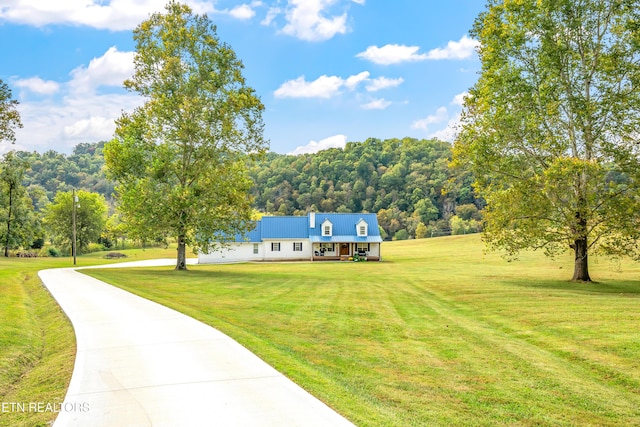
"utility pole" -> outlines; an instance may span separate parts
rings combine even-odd
[[[76,265],[76,252],[77,246],[76,223],[76,212],[78,199],[75,193],[75,188],[72,191],[72,201],[73,205],[72,212],[72,246],[73,264]]]

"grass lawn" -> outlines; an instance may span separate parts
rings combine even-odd
[[[87,271],[87,273],[204,321],[230,335],[358,425],[401,426],[450,425],[487,426],[502,425],[605,426],[640,425],[640,264],[629,262],[615,263],[592,257],[591,273],[597,284],[569,283],[573,265],[569,257],[553,261],[536,254],[528,254],[519,262],[507,263],[494,254],[483,254],[479,235],[384,243],[382,263],[276,263],[193,266],[188,272],[175,272],[168,268]]]
[[[55,404],[63,401],[75,362],[75,338],[73,330],[67,318],[38,279],[37,272],[43,269],[73,266],[70,258],[0,258],[0,404],[41,402]],[[37,412],[3,411],[0,406],[0,426],[47,426],[57,415],[52,412]],[[121,251],[128,254],[130,260],[175,256],[175,250],[139,250]],[[114,262],[102,259],[104,253],[82,256],[78,258],[78,266]]]

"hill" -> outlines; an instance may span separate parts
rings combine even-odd
[[[473,176],[464,171],[453,171],[447,166],[451,156],[451,144],[436,140],[420,140],[411,138],[382,140],[371,138],[363,142],[349,142],[344,149],[333,149],[298,156],[268,153],[263,160],[249,166],[249,174],[255,183],[252,192],[257,210],[275,215],[295,215],[304,214],[311,210],[329,212],[376,212],[385,237],[402,240],[411,237],[426,237],[447,234],[460,234],[479,231],[479,212],[484,203],[475,197],[472,187]],[[70,156],[47,150],[44,154],[20,152],[19,156],[29,161],[31,166],[25,176],[25,183],[37,211],[52,200],[57,191],[69,191],[74,188],[100,193],[113,204],[114,183],[105,177],[103,151],[105,142],[78,144]]]

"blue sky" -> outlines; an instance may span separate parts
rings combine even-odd
[[[467,35],[475,18],[484,8],[484,0],[208,0],[184,0],[198,13],[206,13],[217,26],[220,39],[230,44],[244,64],[247,81],[256,91],[266,108],[264,115],[266,137],[270,140],[271,150],[280,153],[309,152],[371,137],[382,138],[404,137],[452,139],[465,92],[475,83],[480,64],[474,49],[477,43]],[[132,74],[134,49],[131,30],[151,13],[164,10],[165,0],[0,0],[0,78],[9,85],[18,101],[24,128],[18,131],[16,145],[0,144],[0,153],[13,149],[43,152],[50,149],[68,154],[77,143],[110,140],[115,127],[113,120],[123,111],[130,111],[142,102],[138,96],[122,89],[122,81]]]

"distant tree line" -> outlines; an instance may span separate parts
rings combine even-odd
[[[363,142],[349,142],[344,149],[329,149],[313,154],[295,155],[268,154],[264,160],[252,166],[249,171],[255,184],[252,191],[257,210],[278,215],[300,215],[313,210],[317,212],[376,212],[384,237],[400,239],[470,233],[481,231],[480,211],[485,204],[475,196],[472,188],[473,176],[462,169],[452,170],[448,166],[452,155],[450,143],[436,140],[420,140],[411,138],[382,140],[371,138]]]
[[[397,240],[477,232],[481,230],[480,216],[484,203],[475,196],[472,187],[473,177],[466,170],[450,170],[451,144],[436,140],[420,140],[411,138],[382,140],[371,138],[363,142],[349,142],[344,149],[331,149],[297,156],[269,153],[261,160],[249,166],[255,210],[274,215],[303,215],[312,210],[319,212],[377,212],[383,238]],[[62,252],[68,252],[70,245],[67,215],[72,209],[71,193],[75,190],[80,197],[81,217],[89,221],[83,228],[88,234],[81,231],[80,252],[97,247],[110,247],[127,238],[127,229],[115,208],[114,195],[115,183],[106,177],[103,154],[104,142],[78,144],[68,156],[51,150],[44,153],[30,152],[13,152],[6,154],[0,163],[0,216],[3,225],[0,234],[4,250],[40,249],[46,241],[59,246]],[[100,214],[88,217],[87,206],[94,206]],[[150,237],[150,243],[163,237]]]
[[[53,201],[57,192],[62,191],[70,191],[75,188],[101,194],[108,200],[113,199],[114,183],[106,178],[104,171],[104,163],[103,150],[105,142],[83,143],[76,145],[71,154],[67,155],[51,150],[42,153],[17,151],[16,156],[29,164],[25,172],[23,184],[34,200],[34,206],[39,210],[47,203]]]

